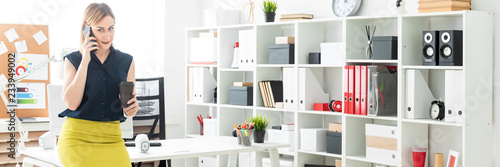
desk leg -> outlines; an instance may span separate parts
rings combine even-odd
[[[228,156],[228,160],[227,167],[236,167],[237,159],[238,154],[234,154],[233,152],[233,154],[229,154]]]
[[[271,165],[271,167],[280,167],[279,158],[279,156],[277,148],[273,149],[270,149],[268,150],[270,155]]]

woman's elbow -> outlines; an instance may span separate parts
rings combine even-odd
[[[77,109],[79,107],[80,103],[74,102],[73,102],[65,97],[63,101],[64,101],[64,102],[68,108],[68,109],[73,111]]]

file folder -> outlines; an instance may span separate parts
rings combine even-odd
[[[209,68],[205,67],[199,67],[199,73],[198,92],[199,90],[198,97],[198,102],[201,103],[212,103],[213,99],[212,92],[213,94],[213,88],[214,90],[216,86],[217,88],[217,83],[215,79],[211,73],[210,74]]]
[[[318,80],[310,68],[299,68],[299,102],[298,100],[299,106],[299,110],[313,110],[314,106],[314,103],[328,103],[329,101],[329,94],[325,93],[324,92],[322,87],[319,83]],[[321,77],[323,73],[321,72]]]
[[[368,66],[367,81],[368,85],[367,106],[368,112],[367,114],[371,116],[392,116],[397,115],[397,73],[396,68],[389,67],[383,66]],[[387,70],[391,68],[391,71]]]
[[[464,120],[465,113],[464,109],[465,103],[464,87],[463,72],[462,70],[456,70],[455,73],[455,105],[456,109],[455,116],[455,122],[460,123],[462,123]]]
[[[367,105],[366,101],[367,95],[367,66],[361,66],[360,69],[360,75],[361,73],[360,81],[361,85],[360,96],[360,115],[367,115]]]
[[[444,87],[445,91],[445,119],[444,117],[445,122],[455,122],[455,96],[455,71],[453,70],[445,70],[445,83]]]
[[[344,78],[343,76],[344,82],[344,102],[343,100],[344,113],[348,113],[349,111],[349,100],[348,102],[349,96],[349,66],[344,66]]]
[[[435,99],[421,71],[417,70],[410,69],[406,71],[406,105],[404,110],[405,114],[405,118],[409,119],[430,118],[429,113],[429,109],[431,102]]]
[[[349,93],[348,103],[349,107],[348,114],[354,114],[355,106],[354,100],[354,96],[355,90],[354,91],[355,81],[355,77],[354,66],[349,66],[349,85],[348,83],[349,90],[347,91],[349,91],[348,95]]]
[[[296,102],[297,94],[296,95],[298,82],[297,80],[297,76],[294,68],[283,68],[283,74],[284,100],[284,109],[289,110],[296,110],[297,108]]]
[[[355,78],[354,98],[354,104],[355,108],[354,110],[354,114],[359,115],[360,115],[361,110],[360,105],[361,105],[360,101],[361,91],[361,71],[360,66],[354,66],[355,74],[354,76]]]

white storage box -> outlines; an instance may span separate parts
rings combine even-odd
[[[216,131],[217,133],[217,119],[203,119],[204,136],[217,136]]]
[[[215,157],[199,157],[198,160],[198,167],[217,167],[217,158]]]
[[[301,143],[301,148],[299,148],[303,150],[321,152],[326,151],[326,133],[327,129],[321,128],[303,128],[305,129],[300,129]]]
[[[238,166],[241,167],[255,167],[256,164],[254,163],[258,163],[256,161],[256,152],[246,152],[244,153],[239,153],[238,156]]]
[[[398,163],[399,157],[397,151],[397,145],[398,141],[397,137],[399,132],[396,126],[391,126],[381,125],[371,124],[365,124],[366,144],[366,158],[369,159]]]
[[[205,9],[204,14],[204,22],[205,27],[213,27],[225,25],[232,25],[239,24],[240,22],[240,10],[236,10],[216,9]]]
[[[333,42],[329,43],[322,43],[320,44],[321,50],[321,64],[324,65],[344,65],[345,59],[345,47],[343,42]]]
[[[280,130],[289,131],[294,131],[294,124],[282,124],[281,127],[282,125],[282,129]]]
[[[293,152],[294,150],[294,131],[289,131],[279,130],[269,129],[267,130],[269,137],[269,142],[282,143],[289,144],[290,146],[286,148],[278,148],[278,151],[283,152],[281,151],[288,152]]]
[[[217,61],[217,38],[190,38],[190,60],[191,64],[215,64]]]
[[[294,167],[294,159],[290,158],[281,158],[279,159],[280,163],[280,167]],[[262,158],[262,167],[271,167],[271,163],[270,158]]]

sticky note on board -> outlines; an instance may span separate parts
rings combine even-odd
[[[0,41],[0,55],[1,55],[7,52],[8,50],[4,42],[2,41]]]
[[[10,29],[5,32],[4,33],[4,34],[8,40],[10,42],[11,42],[19,38],[19,37],[17,33],[14,28],[12,28]]]
[[[27,45],[25,40],[21,41],[15,42],[16,51],[19,53],[27,52],[28,50]]]
[[[43,44],[47,39],[47,38],[44,33],[40,30],[40,31],[33,35],[33,37],[38,44],[39,45]]]

